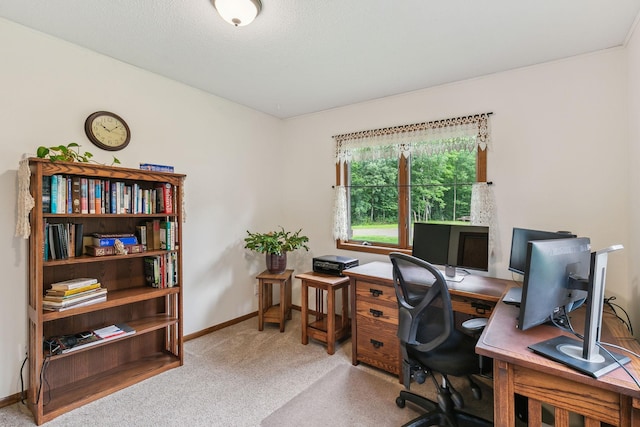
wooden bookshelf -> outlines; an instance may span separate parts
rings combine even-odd
[[[182,232],[181,191],[185,175],[89,164],[58,162],[32,158],[30,162],[31,175],[30,190],[36,204],[30,214],[28,319],[29,323],[29,380],[28,403],[38,425],[76,408],[155,375],[183,364]],[[43,180],[49,179],[52,175],[76,176],[117,181],[150,189],[161,183],[169,183],[172,189],[173,213],[92,213],[88,214],[43,212]],[[172,250],[151,250],[141,253],[95,257],[85,255],[64,259],[44,260],[45,223],[82,223],[83,234],[135,232],[136,226],[154,219],[176,222],[176,247]],[[95,277],[107,291],[106,301],[58,312],[43,310],[43,298],[51,283],[78,277]],[[71,352],[50,356],[43,350],[43,340],[49,337],[76,333],[117,323],[125,323],[135,329],[136,333]],[[144,257],[176,253],[177,285],[165,288],[153,288],[145,285]]]

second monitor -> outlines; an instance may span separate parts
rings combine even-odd
[[[486,271],[488,270],[488,238],[489,228],[480,226],[428,223],[416,223],[414,225],[412,255],[433,264],[440,265],[448,265]]]

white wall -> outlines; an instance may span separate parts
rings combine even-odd
[[[568,230],[591,239],[593,249],[621,243],[628,249],[609,257],[608,295],[616,295],[619,303],[631,311],[632,303],[627,270],[628,261],[639,241],[629,239],[629,179],[626,64],[625,50],[620,48],[419,91],[287,120],[285,132],[286,150],[292,159],[300,159],[291,163],[291,175],[306,178],[289,181],[289,194],[312,194],[314,203],[292,203],[288,212],[290,218],[303,218],[317,253],[337,253],[330,234],[333,202],[331,188],[335,180],[333,135],[363,130],[492,111],[492,147],[488,154],[488,180],[492,181],[497,207],[499,255],[490,266],[490,273],[497,277],[512,278],[507,268],[513,226],[549,230]],[[364,261],[385,259],[377,255],[349,252]]]
[[[115,112],[127,120],[132,132],[132,139],[127,149],[115,153],[125,167],[137,168],[140,161],[174,165],[177,172],[188,174],[186,183],[187,221],[183,226],[185,333],[192,333],[254,311],[257,305],[254,293],[255,275],[264,268],[264,259],[248,257],[241,244],[247,229],[266,231],[281,220],[282,205],[274,202],[274,185],[283,181],[285,163],[281,150],[282,124],[280,120],[56,39],[0,19],[0,58],[0,189],[5,205],[0,217],[2,279],[0,287],[0,399],[20,391],[18,372],[27,338],[27,257],[26,241],[14,237],[16,214],[16,174],[18,163],[24,153],[35,155],[37,146],[66,144],[73,141],[94,154],[99,162],[109,163],[112,155],[91,145],[84,134],[84,120],[92,112],[105,109]]]
[[[629,266],[629,284],[628,293],[629,301],[628,308],[632,307],[636,309],[628,310],[637,330],[640,329],[640,314],[637,309],[640,304],[640,265],[637,261],[640,257],[640,225],[637,220],[640,216],[640,193],[636,187],[640,182],[640,85],[640,32],[637,25],[627,46],[628,66],[628,89],[629,103],[628,107],[629,139],[628,163],[630,188],[629,193],[629,238],[630,244],[628,248]]]

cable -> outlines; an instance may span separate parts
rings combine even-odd
[[[608,349],[604,348],[604,345],[610,346],[615,348],[629,353],[636,357],[640,357],[639,355],[632,351],[623,347],[614,344],[596,341],[596,345],[605,352],[623,369],[636,385],[640,390],[640,382],[627,368],[624,364],[611,353]],[[554,325],[573,334],[579,339],[584,341],[584,336],[578,333],[574,330],[569,317],[565,311],[563,315],[566,320],[567,328],[563,327],[556,323],[552,316],[552,321]]]
[[[24,384],[23,373],[24,367],[28,359],[28,354],[26,354],[21,366],[20,371],[20,372],[21,394],[20,392],[21,399],[20,399],[22,404],[26,404],[25,400],[26,396],[26,394]]]
[[[40,382],[37,393],[36,406],[39,402],[43,386],[45,382],[50,392],[50,386],[46,377],[46,370],[49,364],[51,356],[45,356],[40,373]],[[43,405],[46,406],[50,401],[50,395],[49,398]]]
[[[629,316],[627,312],[624,308],[617,304],[610,302],[616,299],[615,295],[604,299],[604,303],[611,309],[613,313],[627,328],[633,336],[633,330],[631,321]],[[619,316],[616,311],[616,307],[623,311],[627,319],[626,321]]]

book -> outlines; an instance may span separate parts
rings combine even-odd
[[[58,175],[51,175],[50,180],[50,188],[51,186],[50,195],[50,213],[57,213],[58,207]]]
[[[107,298],[105,294],[94,298],[81,301],[77,302],[76,304],[64,306],[62,307],[50,305],[45,305],[43,302],[43,310],[51,311],[55,311],[59,312],[81,307],[89,305],[95,304],[106,301]]]
[[[160,235],[160,220],[154,220],[146,222],[147,240],[147,246],[149,250],[158,250],[161,248]]]
[[[43,298],[43,301],[52,302],[56,302],[79,301],[85,299],[89,299],[90,296],[94,296],[98,294],[104,294],[107,290],[98,283],[85,288],[79,288],[75,290],[64,291],[48,290]],[[60,293],[64,292],[64,294]]]
[[[48,176],[42,176],[42,211],[46,213],[51,213],[51,178]]]
[[[160,287],[160,281],[159,256],[155,256],[151,257],[144,257],[144,266],[145,280],[148,285],[156,288]]]
[[[63,281],[57,282],[51,284],[51,289],[58,290],[68,290],[75,289],[94,284],[99,282],[96,278],[87,278],[81,277],[83,278],[76,278]]]
[[[140,226],[136,226],[136,234],[138,238],[140,244],[142,244],[145,248],[146,251],[147,243],[147,237],[146,226],[144,225],[138,225]]]
[[[120,240],[124,245],[134,245],[138,244],[137,236],[133,235],[131,236],[125,236],[106,238],[96,237],[94,236],[92,240],[94,246],[114,246],[116,240]]]
[[[173,203],[172,188],[169,183],[166,183],[156,186],[157,208],[157,213],[167,213],[169,214],[173,213]]]
[[[72,295],[77,294],[102,287],[100,283],[95,283],[93,284],[73,289],[63,290],[54,289],[50,289],[46,290],[46,295],[57,296],[63,297]]]
[[[81,186],[80,188],[81,192],[80,194],[80,198],[81,214],[89,214],[89,207],[88,182],[88,178],[81,177],[80,182]]]
[[[96,213],[95,206],[96,208],[95,201],[95,179],[89,177],[88,182],[88,209],[90,214],[94,214]]]
[[[140,169],[145,170],[161,172],[166,172],[173,173],[174,171],[174,166],[156,164],[146,163],[140,163]]]
[[[75,305],[80,302],[96,298],[104,295],[107,293],[107,289],[103,288],[99,288],[76,295],[72,295],[68,297],[63,297],[45,296],[43,299],[43,305],[54,307],[66,307],[70,306]]]
[[[94,330],[93,333],[103,340],[107,340],[134,334],[136,330],[124,323],[119,323],[117,324],[111,325],[98,329]]]
[[[115,246],[106,246],[87,245],[85,248],[86,254],[92,256],[102,256],[115,255],[117,254]],[[123,245],[128,254],[141,253],[145,251],[144,245],[140,244],[133,244],[129,245]]]
[[[72,213],[78,213],[76,214],[82,213],[81,210],[81,178],[77,176],[73,176],[71,180],[72,182],[71,187]]]

